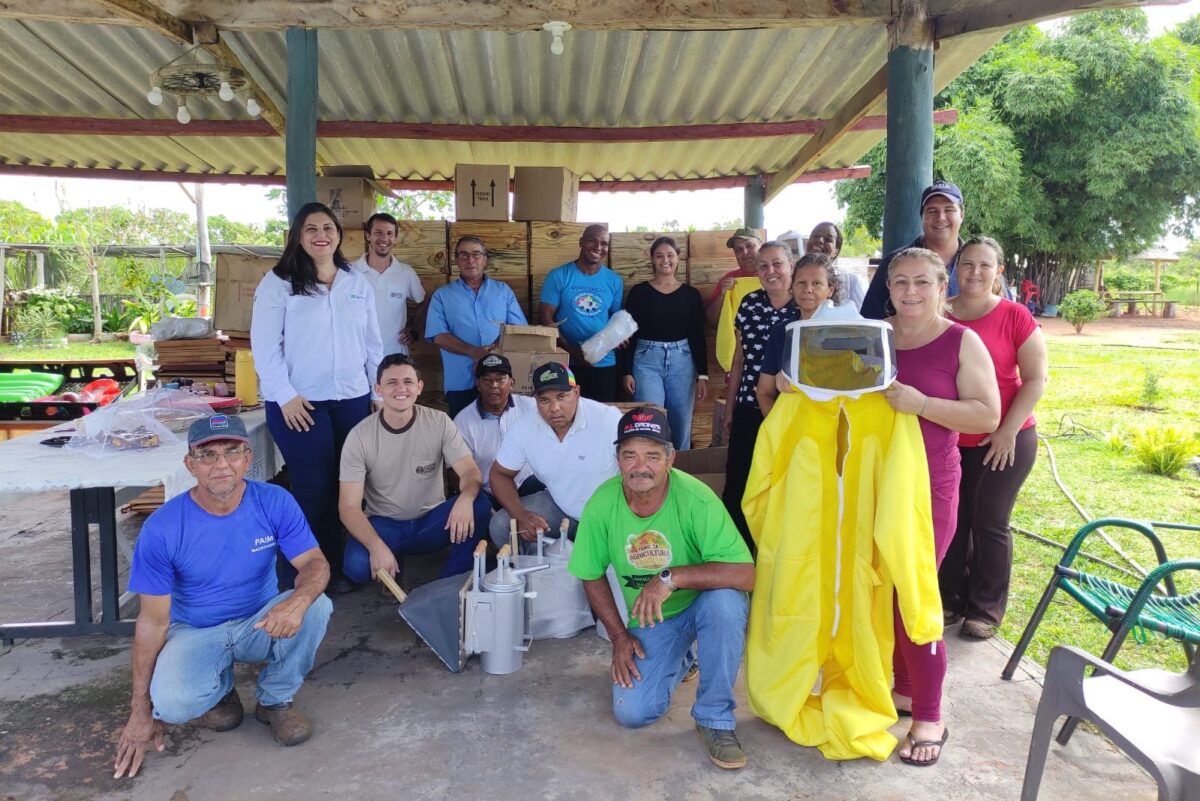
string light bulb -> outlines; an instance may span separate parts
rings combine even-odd
[[[233,100],[235,96],[229,81],[221,81],[218,96],[223,102],[229,102]]]
[[[146,97],[148,102],[152,105],[159,106],[163,103],[164,97],[160,87],[157,85],[152,85]]]
[[[245,105],[247,113],[256,118],[261,112],[261,108],[258,102],[253,96],[248,96]]]
[[[186,125],[192,120],[192,117],[185,98],[180,103],[177,111],[176,118],[179,123]]]

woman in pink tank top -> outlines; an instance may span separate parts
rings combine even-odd
[[[990,357],[979,336],[942,316],[947,280],[946,266],[935,252],[911,247],[894,256],[888,268],[889,308],[896,341],[898,377],[885,394],[895,411],[918,415],[929,468],[935,551],[939,565],[955,532],[960,468],[958,433],[985,433],[994,430],[1000,419],[999,395]],[[899,758],[908,764],[926,765],[936,762],[949,731],[941,717],[940,703],[947,662],[942,642],[919,647],[909,640],[897,607],[894,603],[895,636],[893,698],[900,714],[913,717],[913,723],[899,751]]]

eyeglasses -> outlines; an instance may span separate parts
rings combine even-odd
[[[478,379],[480,383],[486,386],[491,386],[496,387],[504,385],[508,381],[512,379],[506,375],[501,375],[494,377],[481,377]]]
[[[193,460],[205,465],[214,465],[224,458],[229,462],[243,458],[250,450],[245,447],[237,447],[225,451],[203,450],[194,452],[188,455]]]
[[[487,254],[482,251],[459,251],[456,255],[457,258],[462,259],[480,259],[485,258]]]

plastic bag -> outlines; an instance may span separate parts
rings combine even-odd
[[[123,453],[151,451],[166,445],[176,444],[184,440],[175,432],[185,432],[194,420],[210,417],[213,409],[202,399],[184,391],[158,388],[134,395],[106,406],[77,421],[77,432],[66,446],[97,458],[104,458]]]
[[[599,362],[611,351],[634,334],[638,329],[637,323],[627,311],[619,310],[609,321],[604,328],[588,339],[582,345],[583,353],[588,362],[595,364]]]
[[[150,329],[150,334],[155,340],[160,341],[182,339],[197,339],[213,337],[213,330],[211,322],[204,318],[165,317],[154,323]]]
[[[565,563],[553,563],[549,569],[528,574],[526,578],[529,590],[537,593],[530,606],[530,629],[533,639],[564,638],[573,637],[580,631],[593,625],[594,621],[582,582],[567,571]]]

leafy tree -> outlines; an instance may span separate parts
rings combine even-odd
[[[395,196],[376,196],[376,211],[390,213],[399,220],[436,220],[446,218],[452,214],[454,205],[454,193],[447,191],[421,190],[419,191],[398,191]],[[276,201],[278,214],[283,221],[288,219],[286,188],[273,188],[266,193],[267,199]],[[286,230],[287,222],[282,228]],[[268,229],[272,228],[268,222]]]
[[[1083,267],[1103,258],[1123,258],[1151,246],[1169,229],[1190,229],[1200,217],[1193,193],[1200,184],[1200,51],[1170,33],[1149,41],[1145,14],[1137,9],[1097,12],[1076,16],[1054,34],[1030,26],[1013,31],[938,96],[935,106],[959,108],[959,122],[935,132],[934,175],[958,183],[965,193],[964,232],[996,235],[1009,253],[1009,274],[1023,273],[1040,286],[1044,302],[1053,303],[1079,283]],[[847,228],[863,225],[873,235],[881,233],[885,153],[881,144],[865,157],[874,170],[869,179],[839,183],[835,196],[847,209]],[[1180,27],[1185,39],[1200,27],[1194,20]]]
[[[254,224],[238,222],[221,215],[208,216],[209,235],[211,244],[265,245],[280,246],[284,244],[284,232],[286,227],[273,226],[269,230]]]
[[[844,234],[841,255],[860,257],[872,257],[881,251],[882,242],[878,237],[872,236],[865,226],[860,224],[852,228],[847,224],[843,230]]]
[[[47,242],[52,223],[36,211],[25,206],[17,201],[0,200],[0,242],[28,244]]]
[[[90,241],[97,246],[110,245],[143,246],[161,244],[187,244],[195,241],[195,222],[189,215],[162,208],[137,209],[109,206],[73,209],[64,209],[55,219],[56,226],[62,233],[85,231]]]

